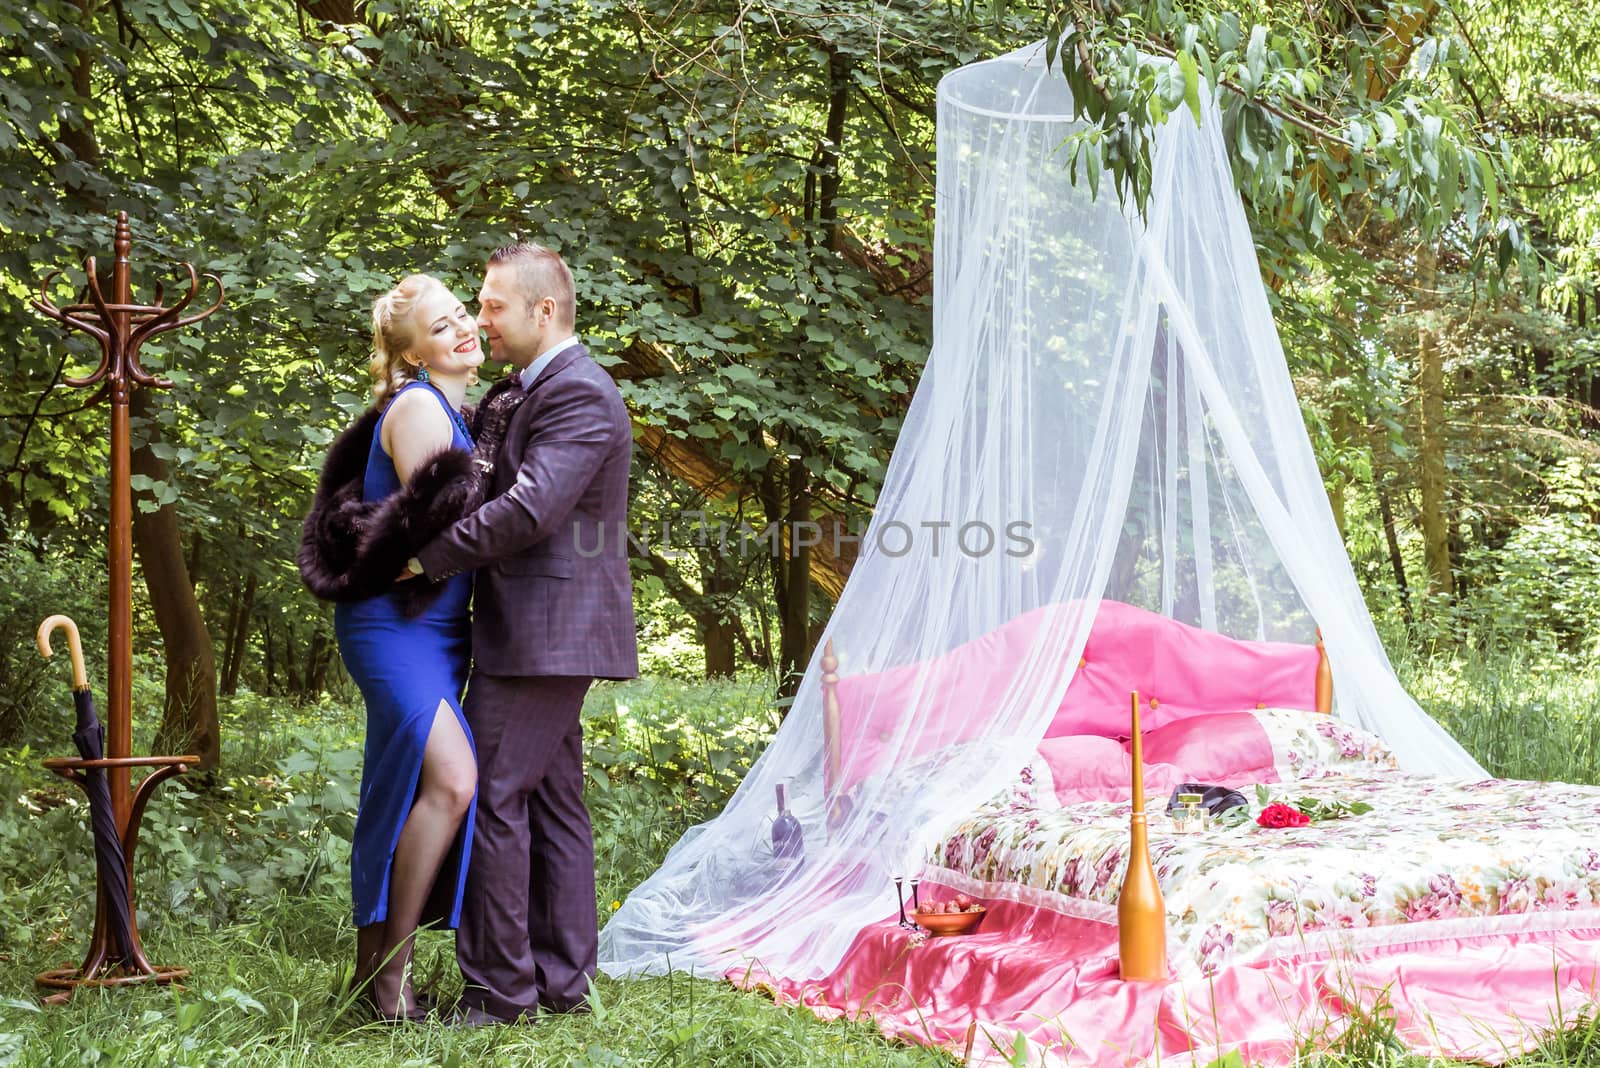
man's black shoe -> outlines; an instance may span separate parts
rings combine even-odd
[[[458,1005],[445,1021],[448,1026],[463,1028],[474,1028],[503,1025],[509,1026],[524,1023],[526,1017],[513,1021],[502,1018],[479,1008]]]

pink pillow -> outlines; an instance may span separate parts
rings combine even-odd
[[[1072,735],[1043,739],[1038,746],[1038,753],[1050,771],[1057,800],[1064,805],[1082,801],[1121,801],[1130,798],[1132,771],[1131,757],[1124,744],[1113,739],[1090,735]],[[1147,760],[1145,767],[1145,789],[1147,796],[1163,796],[1184,780],[1182,770],[1167,764]]]
[[[1242,782],[1279,782],[1269,737],[1253,713],[1236,712],[1189,716],[1145,733],[1144,754],[1147,763],[1172,765],[1183,770],[1187,781],[1236,786]]]

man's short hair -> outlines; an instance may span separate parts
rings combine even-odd
[[[523,298],[527,309],[531,312],[535,304],[548,296],[555,301],[557,318],[569,325],[575,324],[575,289],[571,271],[557,253],[539,244],[527,242],[497,248],[488,259],[488,266],[507,264],[512,267],[515,287]]]

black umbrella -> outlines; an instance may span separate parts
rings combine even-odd
[[[114,955],[107,963],[133,966],[137,960],[129,918],[130,900],[124,851],[112,803],[105,768],[82,768],[80,782],[88,797],[96,858],[98,886],[103,899]],[[88,684],[77,626],[68,617],[58,615],[46,619],[39,629],[39,647],[46,656],[51,656],[48,634],[58,626],[67,630],[73,673],[73,697],[77,719],[73,742],[80,756],[87,761],[105,757],[105,730],[95,711],[93,695]]]

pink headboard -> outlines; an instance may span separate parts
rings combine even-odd
[[[1136,690],[1149,701],[1143,724],[1145,731],[1200,713],[1238,711],[1269,706],[1331,712],[1331,679],[1320,645],[1240,640],[1206,631],[1127,604],[1103,600],[1097,611],[1082,659],[1045,737],[1085,734],[1123,738],[1129,731],[1129,692]],[[822,659],[827,792],[841,792],[893,760],[924,754],[979,736],[1004,697],[1015,671],[1031,651],[1040,628],[1070,606],[1050,605],[1027,613],[930,660],[872,673],[839,677],[831,640]],[[898,726],[912,700],[918,703],[921,728],[911,747],[899,738]]]
[[[1142,727],[1147,731],[1194,714],[1276,707],[1319,711],[1316,690],[1321,657],[1318,645],[1236,639],[1191,626],[1121,602],[1105,601],[1100,605],[1079,667],[1046,737],[1076,734],[1127,736],[1129,729],[1129,692],[1137,690],[1149,704]]]

